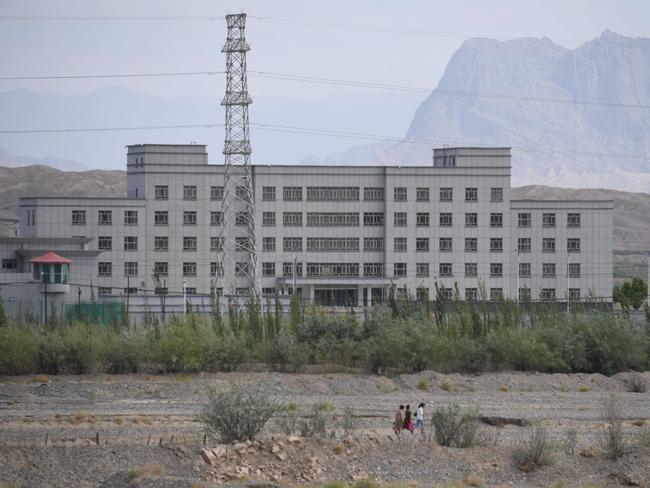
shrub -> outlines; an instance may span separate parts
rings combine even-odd
[[[617,459],[624,455],[627,449],[626,442],[624,435],[620,402],[617,395],[613,394],[603,401],[603,418],[606,424],[606,429],[602,431],[600,440],[601,446],[606,456],[611,459]]]
[[[636,443],[639,447],[646,448],[650,448],[650,428],[645,427],[636,433],[635,439]]]
[[[300,408],[298,404],[292,401],[286,404],[282,409],[283,415],[279,418],[277,422],[280,429],[285,435],[290,435],[296,432],[298,418],[300,413]]]
[[[328,481],[330,482],[326,482],[323,486],[323,488],[348,488],[348,486],[346,483],[339,481]]]
[[[478,487],[482,487],[484,483],[481,477],[476,474],[470,474],[464,479],[465,483],[467,486]]]
[[[466,448],[476,445],[478,438],[479,416],[478,407],[469,408],[463,411],[458,404],[453,404],[437,408],[432,412],[432,426],[434,429],[434,438],[439,445],[444,446]]]
[[[416,386],[417,386],[418,389],[423,391],[427,391],[430,389],[429,382],[425,379],[423,378],[418,381]]]
[[[353,435],[356,430],[357,426],[357,418],[354,409],[350,406],[346,406],[344,410],[341,425],[345,437]]]
[[[553,462],[553,444],[546,430],[542,426],[538,426],[528,432],[515,448],[513,452],[513,460],[518,469],[525,472],[529,472],[550,464]]]
[[[565,454],[570,455],[574,455],[576,450],[577,442],[577,431],[574,429],[570,429],[566,431],[564,436],[562,440],[562,447]]]
[[[207,405],[200,415],[200,419],[204,425],[206,432],[212,437],[218,438],[225,443],[240,441],[251,440],[259,433],[274,414],[281,410],[281,405],[263,392],[243,389],[232,387],[225,391],[211,394]]]
[[[7,374],[11,375],[20,374],[27,374],[36,371],[38,360],[38,344],[37,339],[31,330],[12,326],[0,327],[0,374]]]
[[[314,404],[311,409],[309,415],[301,423],[300,428],[301,436],[306,437],[322,437],[326,435],[327,419],[324,413],[324,409],[320,408],[320,404]]]
[[[379,488],[379,485],[375,482],[369,479],[358,479],[352,486],[352,488]]]
[[[647,389],[646,383],[642,376],[636,373],[629,377],[625,382],[627,387],[628,392],[635,393],[645,393]]]

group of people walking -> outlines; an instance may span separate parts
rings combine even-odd
[[[424,413],[423,409],[426,403],[420,403],[416,410],[414,417],[410,407],[410,405],[400,405],[395,415],[394,426],[394,432],[399,436],[403,430],[407,430],[412,433],[417,429],[421,429],[423,432],[424,426]],[[415,423],[412,421],[415,417]]]

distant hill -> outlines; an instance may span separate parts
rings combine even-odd
[[[330,155],[325,161],[333,163],[356,163],[361,162],[431,164],[431,148],[434,144],[421,141],[436,141],[436,144],[513,146],[513,185],[540,183],[553,186],[614,188],[629,191],[650,191],[650,39],[625,37],[606,30],[601,36],[575,49],[566,49],[547,39],[524,38],[506,41],[479,38],[466,41],[452,56],[438,85],[415,112],[404,138],[421,142],[384,142],[353,147],[347,151]]]

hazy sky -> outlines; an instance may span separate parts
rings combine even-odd
[[[218,17],[212,20],[0,20],[0,76],[135,73],[224,70],[224,56],[220,51],[225,35],[224,14],[243,11],[251,16],[247,26],[247,35],[252,47],[249,57],[249,69],[254,70],[435,88],[450,57],[466,38],[480,36],[504,38],[529,36],[550,38],[559,44],[572,48],[597,36],[608,28],[623,35],[650,37],[650,3],[646,0],[545,0],[541,1],[499,0],[480,1],[382,0],[273,1],[269,0],[105,0],[0,0],[0,16],[148,17],[181,16]],[[223,75],[163,78],[38,81],[0,81],[0,92],[23,87],[42,92],[70,94],[87,92],[106,86],[126,86],[146,93],[165,96],[196,94],[221,96],[224,84]],[[331,94],[367,89],[272,80],[251,77],[249,84],[253,96],[278,95],[314,99]],[[358,26],[348,29],[299,24],[288,21],[344,24]],[[379,32],[366,27],[382,27],[400,32]]]

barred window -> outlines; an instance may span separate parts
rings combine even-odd
[[[364,190],[364,201],[384,201],[384,188],[378,187],[365,187]]]
[[[262,200],[265,201],[275,201],[276,197],[276,188],[273,186],[264,186],[262,190]]]
[[[406,277],[407,275],[407,263],[394,263],[394,267],[393,274],[396,277]]]
[[[307,251],[316,252],[341,251],[359,251],[359,238],[307,238]]]
[[[276,288],[274,287],[263,287],[262,290],[262,295],[265,296],[274,296],[276,293]]]
[[[555,227],[556,223],[556,214],[554,213],[543,213],[542,226],[545,227]]]
[[[276,213],[274,212],[265,212],[267,211],[263,212],[262,220],[262,224],[265,226],[275,226],[276,224]]]
[[[478,299],[478,289],[474,287],[470,287],[472,288],[465,288],[465,300],[468,301],[477,301]]]
[[[359,226],[359,214],[355,212],[307,212],[307,226]]]
[[[403,237],[396,237],[398,238],[394,238],[394,251],[397,252],[403,252],[407,251],[407,239]]]
[[[407,201],[407,188],[405,187],[395,187],[394,190],[394,201]]]
[[[363,273],[365,277],[383,277],[383,263],[363,263]]]
[[[503,299],[503,289],[501,288],[491,288],[490,291],[490,299],[493,301],[499,301]]]
[[[167,295],[168,293],[168,288],[166,287],[156,287],[154,291],[155,294],[158,295]],[[129,289],[125,289],[125,291],[127,290]]]
[[[246,211],[239,211],[241,212],[236,212],[235,217],[235,225],[238,226],[245,226],[249,225],[250,220],[250,214]]]
[[[186,200],[196,200],[197,198],[197,187],[194,185],[185,185],[183,188],[183,199]]]
[[[169,196],[168,187],[167,185],[156,185],[155,188],[155,199],[158,200],[167,200]]]
[[[365,237],[364,240],[364,251],[383,251],[384,247],[384,242],[383,238],[379,238]]]
[[[155,211],[154,214],[154,224],[157,225],[168,225],[169,222],[168,217],[168,211]]]
[[[136,236],[125,236],[124,239],[124,250],[127,251],[137,251],[138,247],[138,237]]]
[[[124,275],[127,276],[137,276],[138,272],[138,262],[125,262],[124,265]]]
[[[453,201],[453,188],[440,188],[440,201],[443,202],[449,202]]]
[[[186,295],[195,295],[197,292],[197,288],[195,287],[185,287],[185,291]]]
[[[429,244],[430,242],[429,238],[422,238],[418,237],[417,239],[416,237],[416,251],[423,252],[428,252],[430,248]]]
[[[429,277],[429,263],[416,263],[416,277]]]
[[[427,212],[418,212],[416,215],[416,226],[421,227],[429,227],[430,223],[430,214]]]
[[[246,187],[244,186],[237,186],[235,189],[235,193],[237,198],[241,200],[248,201],[249,201],[249,193]]]
[[[502,277],[503,275],[503,264],[501,263],[491,263],[490,266],[490,276],[493,277]]]
[[[283,201],[302,201],[302,187],[292,187],[294,186],[289,187],[285,186],[283,189]]]
[[[72,210],[72,225],[85,225],[86,223],[86,211],[84,210]]]
[[[283,226],[303,226],[302,214],[301,212],[283,212]]]
[[[399,227],[406,226],[407,224],[407,213],[405,212],[395,212],[394,215],[394,225],[395,227]]]
[[[477,271],[478,269],[477,263],[465,263],[465,277],[477,277],[478,273]]]
[[[98,239],[98,249],[101,250],[111,250],[112,248],[112,237],[110,236],[99,236]]]
[[[491,213],[490,216],[490,227],[503,227],[503,214],[501,213]]]
[[[452,245],[453,241],[452,238],[445,237],[443,238],[439,238],[439,251],[442,252],[451,252],[452,250]]]
[[[442,227],[449,227],[453,225],[453,218],[452,213],[440,213],[439,220],[439,225]]]
[[[440,263],[439,266],[439,276],[446,276],[448,277],[453,276],[453,270],[452,263]]]
[[[98,262],[98,276],[107,277],[113,276],[112,275],[112,262]]]
[[[223,200],[224,191],[224,187],[222,186],[211,186],[210,189],[210,199],[213,201],[218,201]]]
[[[158,276],[168,276],[168,262],[155,262],[154,265],[154,274]]]
[[[303,246],[301,237],[283,237],[283,252],[302,252]]]
[[[478,201],[478,190],[479,189],[471,187],[473,188],[466,188],[465,191],[465,201],[469,202],[473,202]]]
[[[262,276],[267,277],[271,277],[275,276],[275,262],[263,262],[262,265]]]
[[[502,252],[503,250],[503,239],[501,238],[490,238],[490,252]]]
[[[197,249],[197,238],[195,237],[190,237],[187,236],[183,237],[183,251],[196,251]]]
[[[167,251],[168,249],[168,237],[166,236],[155,236],[154,239],[154,250],[157,251]]]
[[[100,296],[104,296],[111,295],[112,293],[112,288],[110,287],[98,287],[98,295]]]
[[[465,252],[477,252],[477,245],[478,239],[476,238],[465,238]]]
[[[235,251],[242,252],[247,252],[251,250],[252,246],[252,239],[249,237],[244,237],[246,236],[242,237],[236,237],[235,240]]]
[[[197,223],[197,212],[195,211],[184,211],[183,214],[183,225],[196,225]]]
[[[219,252],[223,250],[223,238],[221,237],[210,237],[210,251],[213,252]]]
[[[478,214],[476,213],[465,213],[465,227],[477,227],[478,223]]]
[[[325,187],[317,186],[315,187],[307,187],[307,201],[359,201],[359,187]]]
[[[263,237],[263,252],[275,252],[276,248],[276,241],[275,237]]]
[[[210,225],[213,226],[218,226],[222,225],[223,219],[223,213],[220,211],[211,211],[210,214]]]
[[[492,202],[502,202],[503,200],[503,188],[499,187],[492,187],[491,190],[490,194],[491,198],[490,198]]]
[[[428,202],[430,198],[429,193],[429,188],[417,188],[416,191],[416,200],[422,202]]]
[[[550,301],[551,300],[555,300],[556,296],[556,290],[552,288],[545,288],[541,290],[541,298],[544,300]]]
[[[556,267],[555,263],[543,263],[542,266],[542,276],[545,278],[554,278],[556,275]]]
[[[124,225],[138,225],[138,211],[132,210],[128,210],[124,211]]]
[[[530,288],[526,287],[524,287],[518,289],[518,299],[521,300],[530,300],[531,298],[531,292]]]
[[[527,228],[531,227],[531,223],[532,221],[531,217],[531,213],[518,213],[518,227],[523,228]]]
[[[296,276],[303,276],[302,266],[302,262],[283,262],[283,277],[292,277],[294,273],[294,267]]]
[[[581,225],[581,214],[579,213],[568,213],[567,218],[567,227],[572,228],[579,228]]]
[[[211,262],[210,265],[210,276],[214,276],[223,277],[223,267],[219,267],[219,263],[217,262]]]
[[[574,301],[579,301],[580,299],[580,289],[578,288],[569,288],[569,300]]]
[[[364,212],[364,226],[384,226],[384,214],[379,212]]]
[[[442,287],[441,290],[442,295],[445,301],[451,301],[453,298],[453,288],[447,287]]]
[[[518,252],[521,253],[530,253],[531,251],[531,238],[518,238]]]
[[[531,263],[519,263],[519,269],[518,274],[519,272],[519,277],[527,278],[531,277],[532,271],[531,267]]]
[[[112,211],[110,210],[99,210],[98,213],[98,225],[112,225]]]
[[[542,243],[542,252],[547,253],[554,253],[555,251],[555,238],[543,238]]]
[[[359,276],[359,263],[307,263],[306,267],[307,269],[307,276],[311,277],[328,276],[355,277]]]
[[[248,276],[249,272],[249,264],[247,263],[238,262],[236,263],[235,264],[235,276],[240,277],[244,277]]]
[[[579,263],[569,263],[569,276],[572,278],[579,278],[581,275],[581,264]]]
[[[567,252],[574,253],[579,253],[581,249],[581,243],[580,238],[568,238],[567,241]]]

